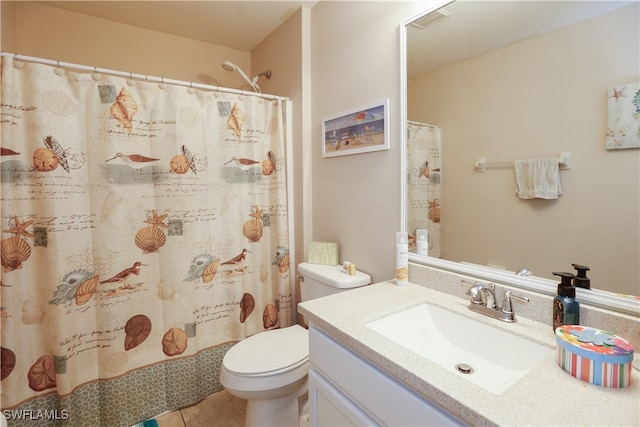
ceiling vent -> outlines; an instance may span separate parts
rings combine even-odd
[[[416,27],[420,29],[423,29],[440,21],[452,15],[452,13],[447,11],[443,9],[439,9],[428,14],[411,22],[411,25]]]

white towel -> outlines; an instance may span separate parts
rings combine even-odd
[[[539,198],[546,199],[556,199],[562,194],[559,175],[559,160],[556,158],[536,158],[538,159],[516,160],[514,163],[517,187],[516,192],[520,198],[525,199]]]

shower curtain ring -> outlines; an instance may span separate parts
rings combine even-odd
[[[60,61],[58,60],[56,60],[56,67],[54,71],[55,74],[59,76],[61,76],[65,73],[60,66]]]

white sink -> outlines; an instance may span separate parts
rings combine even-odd
[[[366,326],[402,346],[481,387],[494,394],[499,395],[522,378],[554,351],[550,348],[464,316],[430,304],[422,304],[368,323]],[[463,373],[458,367],[461,363],[473,369],[471,373]]]

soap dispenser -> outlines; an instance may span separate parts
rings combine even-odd
[[[561,283],[558,284],[557,294],[553,301],[553,330],[555,331],[557,327],[564,325],[578,325],[580,320],[579,317],[579,303],[575,298],[576,290],[572,283],[575,276],[573,273],[561,272],[554,272],[553,274],[561,277]]]
[[[591,289],[590,283],[590,279],[587,277],[586,272],[591,269],[587,266],[584,266],[573,263],[572,266],[578,271],[573,281],[574,286],[586,289]]]

